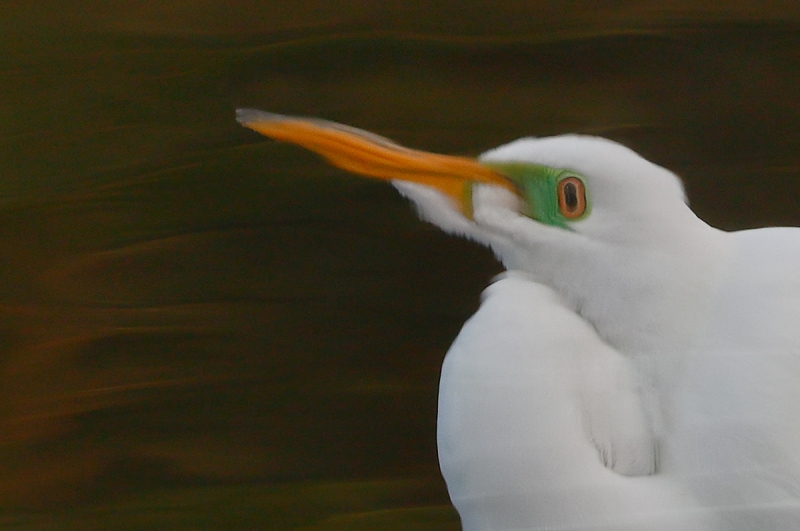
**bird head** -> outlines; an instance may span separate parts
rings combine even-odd
[[[556,290],[564,304],[592,324],[602,338],[621,351],[638,355],[684,349],[702,323],[706,301],[716,281],[723,274],[727,245],[722,233],[701,222],[687,206],[682,183],[675,175],[616,142],[596,137],[577,135],[519,139],[473,158],[435,154],[406,148],[372,133],[319,119],[284,116],[240,108],[236,117],[241,124],[276,140],[298,144],[320,154],[336,166],[364,176],[388,180],[415,204],[420,217],[451,233],[465,236],[490,247],[507,268],[523,272],[533,280]]]
[[[468,237],[491,247],[507,266],[519,269],[536,269],[537,247],[546,246],[551,253],[561,248],[574,250],[600,243],[610,243],[629,247],[657,245],[662,240],[675,239],[681,221],[689,213],[681,183],[672,173],[646,160],[624,146],[602,138],[576,135],[520,139],[487,152],[477,159],[435,154],[407,148],[372,133],[329,121],[280,115],[251,109],[239,109],[236,119],[245,126],[274,139],[298,144],[322,155],[334,165],[358,174],[390,181],[415,204],[421,217],[446,231]]]

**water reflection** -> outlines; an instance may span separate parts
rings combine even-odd
[[[141,4],[148,16],[127,19],[103,7],[62,14],[75,23],[70,33],[58,30],[50,10],[18,8],[6,21],[27,21],[26,28],[10,30],[0,78],[0,172],[0,500],[3,522],[18,528],[243,529],[449,529],[458,526],[437,471],[434,441],[436,385],[441,358],[461,324],[477,306],[480,290],[500,268],[488,253],[421,224],[390,188],[335,171],[301,150],[266,142],[235,124],[233,110],[240,105],[329,118],[384,134],[407,145],[450,153],[474,153],[522,135],[580,131],[601,134],[626,143],[684,176],[696,212],[724,228],[797,223],[799,34],[794,26],[759,20],[746,24],[663,24],[660,13],[551,15],[564,26],[526,25],[520,12],[498,7],[481,31],[465,18],[430,17],[413,33],[413,5],[392,33],[370,31],[392,23],[352,22],[371,7],[355,6],[342,23],[329,11],[294,14],[267,28],[262,6],[241,2],[241,18],[208,1],[188,23],[186,5],[173,1],[174,12]],[[649,21],[659,28],[634,32],[637,21]]]

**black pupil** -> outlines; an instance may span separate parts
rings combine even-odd
[[[572,211],[576,209],[578,205],[578,193],[577,186],[573,183],[569,182],[564,185],[563,189],[564,199],[564,203],[568,210]]]

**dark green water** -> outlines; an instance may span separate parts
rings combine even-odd
[[[500,269],[488,252],[424,226],[388,185],[343,174],[297,148],[271,143],[234,122],[234,109],[243,105],[283,113],[321,116],[378,132],[413,147],[471,155],[520,136],[584,131],[620,140],[682,176],[696,213],[712,224],[727,229],[800,223],[800,23],[795,13],[692,8],[557,8],[552,4],[357,4],[339,7],[311,2],[176,2],[39,3],[7,2],[0,25],[0,429],[0,525],[9,529],[251,530],[458,529],[435,461],[435,408],[439,363],[462,322],[476,309],[481,290]]]

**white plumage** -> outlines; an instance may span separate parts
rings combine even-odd
[[[480,311],[467,322],[448,353],[442,369],[439,406],[438,433],[440,463],[453,502],[459,511],[465,531],[482,530],[583,529],[645,529],[650,530],[711,529],[711,516],[698,511],[700,505],[689,490],[658,475],[625,477],[607,468],[599,457],[598,447],[609,457],[609,464],[652,459],[653,440],[647,431],[626,360],[599,339],[591,326],[565,307],[556,292],[517,273],[512,273],[487,288]]]
[[[679,179],[619,144],[593,137],[565,136],[519,140],[483,154],[479,163],[502,172],[508,163],[547,167],[537,175],[561,175],[548,168],[566,169],[584,181],[590,210],[581,219],[549,222],[521,213],[532,200],[511,187],[477,183],[471,186],[471,211],[413,173],[399,179],[385,169],[358,172],[393,178],[396,187],[416,204],[421,217],[447,230],[490,246],[509,271],[487,289],[480,309],[464,326],[443,362],[439,399],[438,437],[441,468],[465,531],[568,530],[800,530],[800,229],[774,228],[728,233],[709,227],[688,209]],[[558,204],[576,205],[574,194]]]

